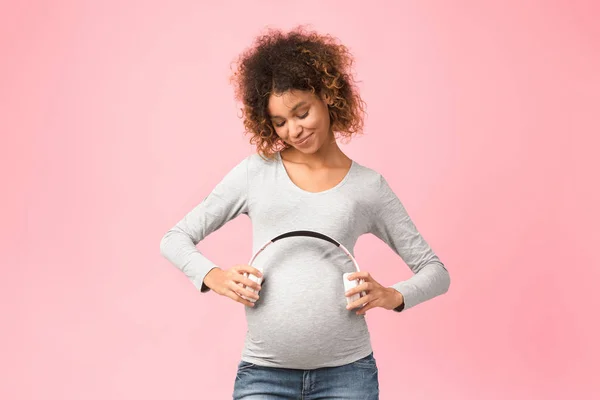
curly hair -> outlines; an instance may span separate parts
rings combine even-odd
[[[258,153],[269,159],[273,159],[276,151],[292,147],[277,135],[268,114],[267,106],[271,94],[281,94],[289,90],[309,91],[316,95],[325,94],[332,100],[328,107],[331,124],[331,130],[335,136],[349,139],[356,134],[362,134],[365,105],[359,94],[350,70],[354,60],[347,47],[330,35],[308,31],[302,26],[298,26],[286,33],[276,29],[268,28],[266,32],[256,38],[254,44],[240,54],[237,60],[231,64],[238,64],[229,80],[235,87],[235,99],[243,103],[242,116],[245,132],[251,135],[250,143],[256,146]]]

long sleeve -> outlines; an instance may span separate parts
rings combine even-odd
[[[414,274],[408,279],[397,283],[391,286],[402,294],[404,298],[404,304],[394,311],[402,311],[447,292],[450,284],[450,277],[446,268],[419,232],[398,197],[392,190],[383,176],[379,177],[375,204],[372,210],[372,223],[370,232],[382,240],[397,254],[402,258]]]
[[[164,235],[160,243],[160,253],[171,263],[182,271],[201,292],[206,292],[210,289],[203,284],[204,278],[208,272],[217,266],[197,249],[196,245],[207,236],[221,227],[227,222],[242,214],[248,215],[248,166],[249,158],[248,156],[227,173],[202,202],[185,215],[179,222]]]

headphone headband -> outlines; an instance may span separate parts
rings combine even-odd
[[[344,246],[338,241],[324,234],[318,232],[307,230],[298,230],[296,231],[290,231],[286,233],[279,235],[274,238],[270,240],[265,244],[253,255],[248,264],[248,265],[252,265],[255,259],[265,248],[279,240],[290,237],[312,237],[324,240],[333,244],[344,251],[346,254],[352,261],[355,267],[356,271],[361,271],[356,260]]]
[[[324,234],[312,231],[304,230],[299,230],[297,231],[292,231],[280,235],[271,240],[271,242],[275,242],[281,239],[289,237],[303,236],[308,237],[313,237],[328,241],[335,245],[339,247],[341,245],[339,242]]]

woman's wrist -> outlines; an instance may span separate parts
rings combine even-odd
[[[212,282],[215,277],[219,273],[215,270],[222,271],[218,266],[214,266],[205,276],[203,282],[203,286],[205,286],[211,289],[212,289]]]
[[[401,311],[404,307],[404,296],[397,290],[391,287],[389,289],[392,294],[393,301],[392,304],[392,309],[395,311]]]

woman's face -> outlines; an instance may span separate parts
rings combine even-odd
[[[327,103],[324,96],[320,97],[308,91],[292,90],[279,95],[271,94],[268,103],[268,112],[273,126],[277,134],[281,139],[301,152],[311,153],[320,148],[330,136],[330,121]]]

